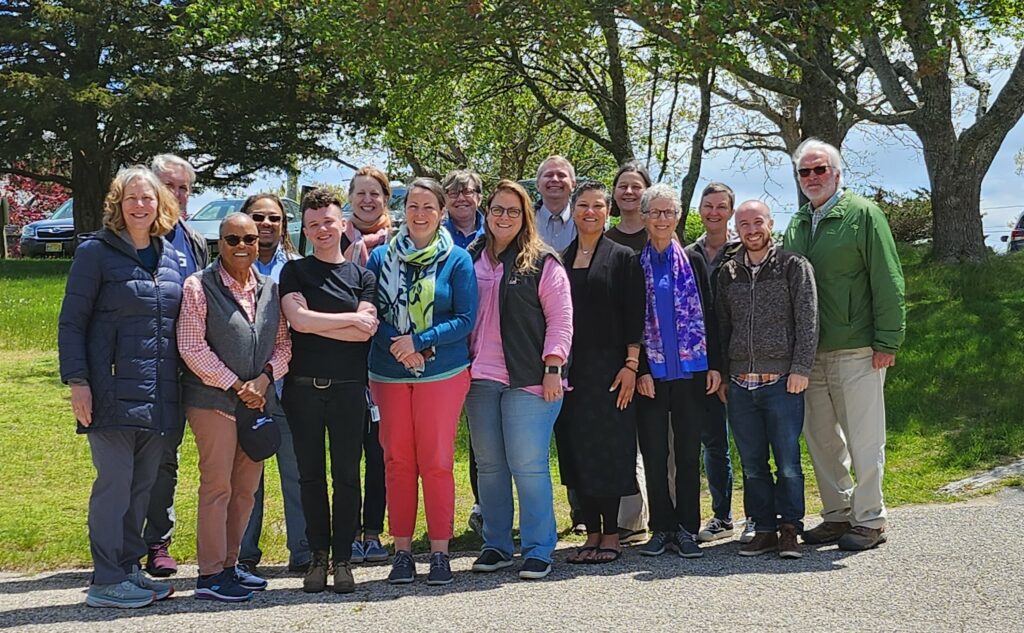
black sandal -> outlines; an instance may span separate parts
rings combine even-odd
[[[574,560],[567,557],[566,562],[570,564],[587,564],[593,562],[593,559],[581,559],[580,556],[584,553],[593,551],[595,552],[600,551],[598,547],[594,546],[584,546],[576,548],[573,553],[576,557]]]
[[[620,559],[622,553],[621,549],[605,548],[596,548],[596,554],[614,553],[616,555],[611,558],[593,558],[585,561],[590,564],[602,564],[611,563]]]

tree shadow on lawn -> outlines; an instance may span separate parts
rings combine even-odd
[[[1024,386],[1024,287],[1019,283],[1024,270],[1024,258],[999,258],[976,265],[942,266],[915,253],[906,258],[908,314],[906,344],[897,357],[897,365],[887,374],[886,391],[888,442],[895,455],[903,448],[926,462],[921,465],[909,464],[910,474],[916,467],[923,474],[936,469],[971,471],[990,467],[1024,453],[1024,426],[1018,423]]]
[[[142,609],[126,610],[89,608],[84,603],[85,587],[89,578],[89,571],[61,572],[34,578],[5,581],[0,578],[0,594],[26,593],[36,591],[63,591],[77,589],[81,600],[72,604],[40,605],[0,613],[0,629],[60,623],[87,623],[181,613],[213,613],[240,610],[246,611],[309,604],[347,604],[376,603],[441,595],[489,591],[524,582],[553,584],[552,589],[572,596],[574,578],[588,576],[621,577],[625,581],[656,582],[684,576],[721,577],[752,574],[771,576],[780,574],[837,571],[845,568],[841,561],[851,554],[832,547],[818,549],[804,548],[804,558],[799,560],[784,560],[771,556],[744,558],[738,555],[738,542],[706,547],[704,558],[686,560],[669,553],[659,557],[644,557],[632,548],[625,548],[621,560],[601,565],[571,565],[564,561],[571,548],[557,550],[552,573],[545,580],[525,581],[518,579],[519,558],[511,568],[493,573],[480,574],[465,570],[456,571],[454,583],[444,586],[427,586],[425,580],[426,555],[417,555],[418,573],[417,582],[411,585],[391,586],[383,579],[358,582],[355,593],[341,595],[330,592],[307,594],[296,588],[274,588],[275,574],[284,574],[283,568],[267,568],[272,588],[258,594],[251,602],[231,605],[216,602],[196,600],[185,594],[194,588],[194,576],[172,579],[177,594],[170,599]],[[476,558],[476,553],[453,553],[453,560]]]

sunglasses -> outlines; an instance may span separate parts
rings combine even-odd
[[[810,176],[812,172],[816,175],[822,175],[826,173],[831,167],[827,165],[819,165],[812,168],[801,168],[797,170],[797,172],[801,178],[806,178]]]
[[[230,246],[235,247],[244,242],[245,245],[249,246],[256,244],[259,238],[258,235],[252,234],[248,234],[244,236],[232,235],[221,236],[221,238]]]
[[[493,205],[488,210],[490,214],[495,217],[507,216],[511,219],[519,218],[522,214],[523,210],[515,207],[507,208],[495,205]]]
[[[280,223],[282,220],[282,215],[269,215],[261,213],[254,213],[250,215],[254,222],[259,223],[266,221],[268,221],[274,224]]]

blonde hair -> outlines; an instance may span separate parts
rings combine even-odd
[[[121,206],[125,190],[133,181],[141,179],[151,186],[157,199],[157,212],[156,217],[150,228],[150,236],[164,236],[172,230],[180,218],[180,214],[176,198],[161,182],[154,172],[141,164],[131,167],[121,169],[114,178],[104,202],[103,211],[103,225],[110,230],[117,232],[125,231],[126,227]]]
[[[519,232],[513,241],[519,252],[515,264],[515,271],[521,273],[532,273],[537,271],[544,256],[549,255],[559,259],[558,255],[541,239],[537,230],[534,209],[527,192],[518,182],[504,179],[499,181],[486,202],[484,212],[489,216],[491,203],[498,194],[505,192],[514,194],[518,197],[522,211],[521,217],[523,221]],[[498,255],[495,251],[495,239],[488,222],[485,222],[486,248],[496,260]]]

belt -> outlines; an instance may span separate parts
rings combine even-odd
[[[333,386],[345,384],[351,384],[358,381],[299,376],[293,376],[289,375],[285,381],[294,385],[303,386],[311,386],[317,389],[327,389]]]

